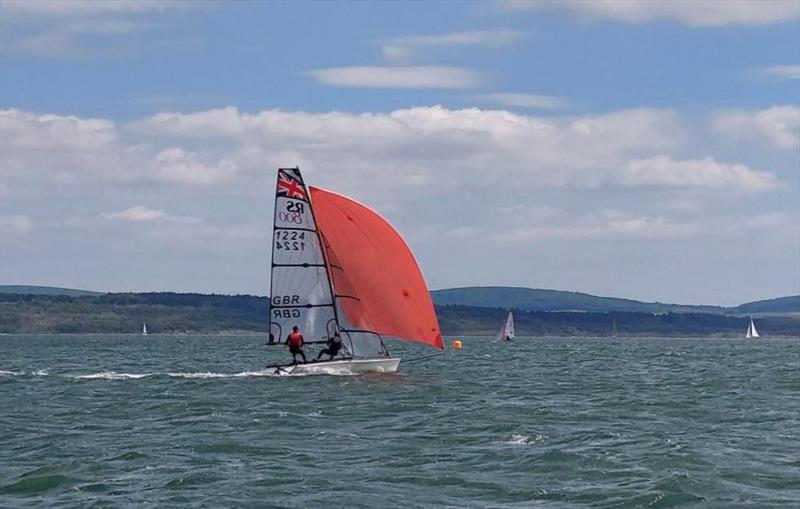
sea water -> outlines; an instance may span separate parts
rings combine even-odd
[[[487,338],[463,338],[464,349],[417,362],[403,362],[395,375],[277,377],[263,365],[290,358],[284,347],[266,347],[262,336],[0,336],[0,507],[631,507],[797,507],[800,503],[800,340],[608,339],[521,338],[506,344]],[[390,344],[392,351],[408,360],[428,355],[431,351],[414,345]]]

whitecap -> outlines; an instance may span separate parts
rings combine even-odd
[[[515,445],[529,445],[544,441],[547,437],[546,435],[538,434],[532,437],[525,435],[517,434],[511,435],[511,439],[505,442],[506,444]]]
[[[25,371],[16,371],[4,370],[0,370],[0,376],[21,376],[25,375]]]
[[[111,371],[107,371],[105,372],[95,373],[84,375],[75,375],[74,378],[81,379],[97,379],[116,380],[139,379],[154,375],[154,373],[145,373],[141,374],[131,373],[119,373]]]
[[[231,376],[229,375],[220,373],[204,372],[190,372],[186,373],[174,372],[169,372],[164,375],[175,378],[200,379],[221,378],[225,378]]]

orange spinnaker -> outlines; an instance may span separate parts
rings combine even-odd
[[[340,264],[347,279],[346,285],[337,285],[337,270],[331,270],[337,293],[345,293],[341,290],[356,292],[359,301],[347,298],[338,299],[352,325],[368,328],[379,334],[424,343],[443,350],[441,334],[431,298],[422,274],[409,248],[403,239],[389,223],[374,211],[351,199],[319,188],[310,187],[312,204],[318,229],[335,254],[336,263]]]

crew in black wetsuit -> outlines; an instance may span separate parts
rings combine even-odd
[[[324,355],[329,355],[331,361],[336,356],[341,348],[342,344],[341,338],[337,331],[334,336],[328,339],[327,344],[327,348],[320,351],[316,360],[318,360]]]

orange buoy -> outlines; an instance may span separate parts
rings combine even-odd
[[[463,347],[461,340],[454,340],[452,344],[453,349],[458,350],[462,349],[462,345]]]

